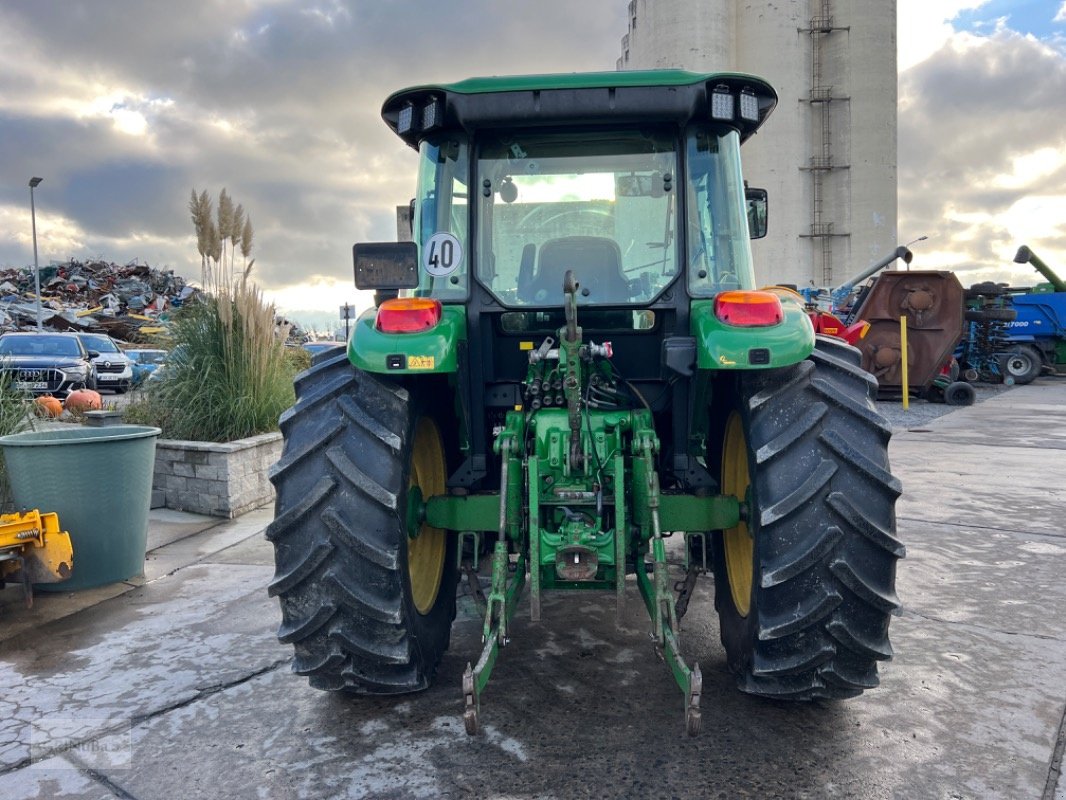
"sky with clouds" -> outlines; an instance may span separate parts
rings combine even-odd
[[[395,238],[394,209],[413,193],[414,154],[387,131],[378,114],[384,96],[403,86],[475,75],[613,69],[626,28],[626,0],[541,0],[534,4],[490,0],[245,0],[5,0],[0,6],[0,267],[32,264],[27,181],[34,174],[45,179],[35,192],[40,260],[99,257],[122,263],[136,259],[195,279],[200,267],[186,205],[191,189],[227,190],[251,215],[255,229],[256,278],[282,308],[300,320],[358,299],[351,280],[351,243]],[[930,235],[917,251],[922,267],[957,269],[965,283],[987,278],[1035,282],[1028,267],[1010,275],[1010,258],[1022,242],[1066,273],[1066,23],[1066,0],[899,0],[899,230],[901,239]]]

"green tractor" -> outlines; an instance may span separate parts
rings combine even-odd
[[[463,676],[466,730],[479,729],[479,703],[527,582],[532,620],[540,620],[543,592],[612,592],[620,615],[633,585],[647,607],[656,644],[685,696],[685,728],[693,735],[700,727],[701,672],[680,654],[680,624],[699,574],[713,571],[722,642],[741,691],[781,699],[847,698],[878,685],[877,662],[892,656],[887,627],[898,602],[894,589],[896,562],[905,552],[895,533],[894,504],[901,490],[886,457],[891,428],[874,408],[875,380],[860,368],[860,352],[838,339],[816,336],[799,297],[784,290],[756,291],[749,238],[766,233],[766,192],[744,186],[739,145],[756,132],[778,101],[768,83],[748,75],[652,71],[479,79],[407,89],[389,96],[382,113],[387,125],[420,155],[410,242],[355,245],[355,285],[376,291],[376,306],[357,319],[346,353],[321,355],[296,381],[297,402],[281,419],[285,450],[273,473],[277,514],[267,533],[275,548],[276,574],[269,590],[282,603],[281,641],[295,646],[294,670],[318,689],[380,695],[428,688],[449,642],[461,574],[483,598],[483,651]],[[684,535],[685,580],[670,580],[665,536]],[[485,597],[476,576],[479,554],[492,564]]]

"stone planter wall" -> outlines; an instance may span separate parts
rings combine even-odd
[[[274,432],[222,444],[164,439],[157,439],[153,491],[163,494],[163,505],[168,508],[214,516],[232,518],[269,502],[274,498],[274,490],[268,478],[270,468],[280,457],[282,446],[282,434]]]

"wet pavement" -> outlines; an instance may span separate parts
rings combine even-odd
[[[22,611],[15,589],[0,595],[0,798],[271,798],[542,797],[1037,798],[1066,800],[1066,786],[1059,785],[1066,687],[1066,380],[1044,379],[896,435],[890,454],[906,490],[896,509],[909,557],[900,563],[897,586],[905,611],[891,625],[896,658],[881,667],[882,687],[851,701],[790,705],[740,695],[725,670],[708,580],[701,583],[685,621],[684,650],[704,670],[703,733],[697,740],[682,735],[682,697],[650,646],[646,613],[631,582],[625,624],[616,628],[612,596],[545,595],[542,623],[532,625],[524,602],[482,704],[483,735],[470,740],[462,727],[461,672],[479,651],[480,622],[469,599],[461,598],[451,646],[432,690],[402,698],[354,699],[317,692],[289,672],[291,649],[273,638],[280,612],[264,590],[273,573],[271,549],[262,536],[269,508],[227,521],[154,510],[145,579],[88,593],[43,597],[32,612]]]

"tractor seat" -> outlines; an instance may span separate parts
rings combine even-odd
[[[567,270],[572,270],[580,285],[589,291],[589,301],[598,303],[627,302],[629,298],[628,282],[622,272],[620,248],[614,240],[605,237],[587,236],[572,236],[550,240],[544,243],[540,250],[538,268],[529,285],[522,293],[525,302],[555,305],[563,303],[563,280]]]

